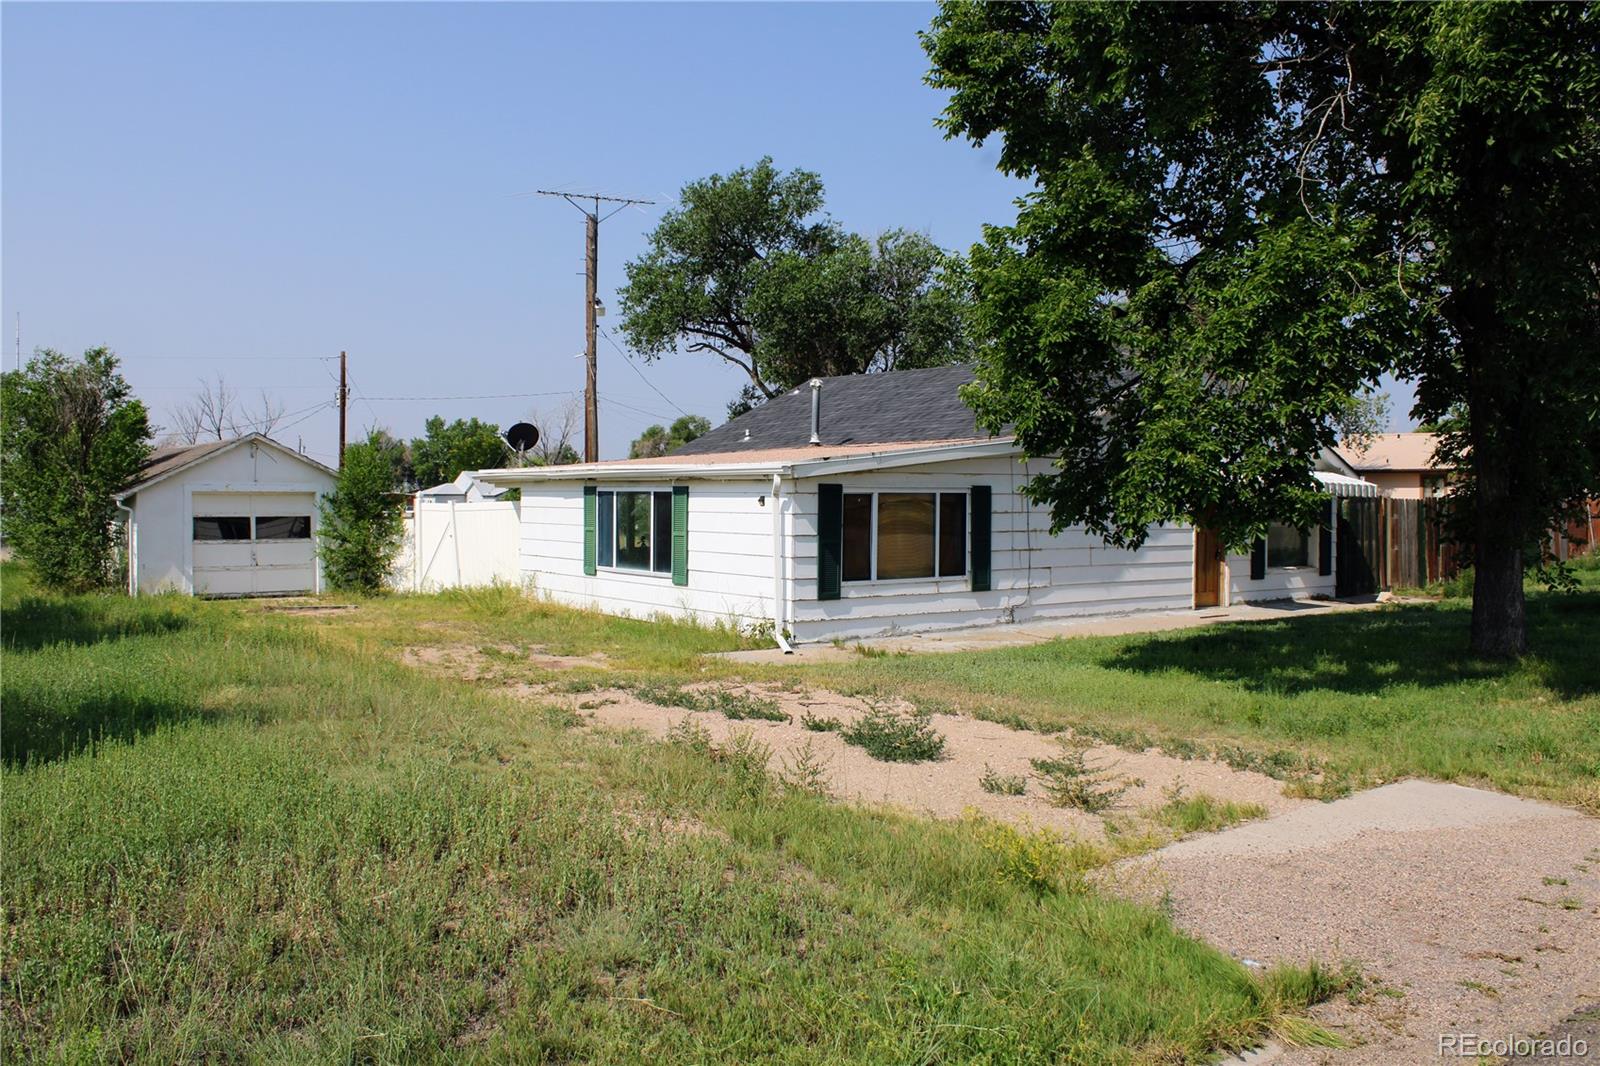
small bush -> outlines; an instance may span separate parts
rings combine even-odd
[[[1107,771],[1093,770],[1086,765],[1086,746],[1081,743],[1062,739],[1063,754],[1060,758],[1032,759],[1031,763],[1048,798],[1056,806],[1073,808],[1093,813],[1109,810],[1132,784]]]
[[[1018,796],[1026,793],[1026,777],[1019,775],[1001,775],[986,763],[984,772],[980,779],[980,787],[986,792],[994,794]]]
[[[668,730],[665,738],[668,743],[707,755],[711,754],[713,747],[710,732],[690,715],[686,716]]]
[[[946,739],[932,727],[929,714],[918,712],[902,713],[880,704],[875,704],[858,720],[842,731],[841,736],[846,742],[861,748],[874,758],[889,762],[912,763],[942,758]]]
[[[1081,891],[1085,884],[1073,865],[1068,844],[1060,835],[1046,828],[1035,828],[1025,821],[1021,828],[969,814],[969,821],[982,846],[995,862],[999,881],[1017,884],[1041,896],[1065,890]]]
[[[842,722],[838,717],[817,716],[807,711],[802,713],[800,721],[805,729],[815,732],[839,732],[842,728]]]
[[[665,707],[674,707],[692,711],[716,712],[733,721],[755,719],[788,722],[790,717],[780,709],[776,701],[768,698],[753,696],[726,689],[716,689],[705,692],[697,692],[674,685],[649,683],[635,687],[634,692],[644,701]]]
[[[1182,834],[1217,831],[1247,821],[1263,817],[1268,813],[1262,805],[1221,800],[1204,793],[1188,794],[1181,783],[1166,791],[1166,802],[1153,813],[1156,820]]]
[[[781,760],[779,777],[785,786],[793,790],[813,795],[825,795],[829,760],[817,750],[809,738],[805,743],[794,749]]]

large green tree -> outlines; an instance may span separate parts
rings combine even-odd
[[[412,440],[410,450],[410,459],[414,474],[420,486],[425,488],[454,480],[461,472],[507,465],[507,448],[500,438],[498,425],[482,422],[476,418],[458,419],[447,424],[441,416],[432,416],[425,423],[425,436]]]
[[[624,331],[632,348],[649,360],[677,351],[710,353],[741,369],[751,379],[734,410],[761,402],[812,377],[944,364],[970,358],[969,300],[963,262],[920,234],[893,229],[872,240],[843,230],[823,214],[824,188],[817,174],[801,170],[781,173],[767,158],[752,166],[690,183],[650,237],[648,251],[626,265],[628,280],[620,292]]]
[[[711,424],[708,418],[696,415],[685,415],[674,421],[669,428],[658,424],[649,426],[630,445],[629,458],[651,458],[663,456],[710,431]]]
[[[5,536],[20,558],[29,561],[40,581],[50,587],[76,592],[112,584],[118,574],[120,538],[114,493],[132,481],[149,453],[150,428],[147,411],[118,372],[115,354],[103,347],[87,350],[79,361],[52,350],[41,350],[23,369],[5,373],[0,382],[0,494],[3,498]]]
[[[968,396],[988,427],[1012,425],[1028,453],[1061,459],[1028,487],[1059,524],[1082,522],[1117,544],[1139,544],[1154,521],[1208,521],[1239,546],[1272,519],[1313,522],[1317,499],[1309,459],[1332,440],[1348,399],[1388,371],[1417,380],[1417,418],[1457,414],[1440,457],[1464,470],[1454,509],[1476,551],[1472,649],[1493,657],[1524,651],[1523,554],[1577,498],[1600,489],[1600,312],[1596,267],[1600,245],[1600,8],[1579,4],[944,4],[925,38],[935,87],[949,91],[945,130],[978,143],[997,136],[1001,169],[1036,181],[1012,225],[992,227],[971,260],[981,322],[997,340]]]
[[[400,548],[404,529],[401,499],[395,494],[393,466],[383,436],[376,430],[366,440],[346,447],[334,491],[322,499],[318,551],[331,588],[374,595],[382,590]]]

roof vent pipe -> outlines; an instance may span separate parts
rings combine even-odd
[[[809,382],[812,392],[811,419],[811,431],[809,443],[814,446],[822,443],[819,435],[820,421],[820,394],[822,386],[821,378],[814,378]]]

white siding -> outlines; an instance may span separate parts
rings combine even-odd
[[[407,591],[435,591],[446,588],[519,583],[521,576],[519,504],[510,501],[440,502],[422,498],[412,515],[406,517],[401,549],[391,572],[390,586]]]
[[[1227,559],[1227,586],[1229,603],[1261,602],[1292,599],[1332,598],[1336,591],[1336,580],[1333,572],[1325,576],[1319,574],[1319,539],[1314,531],[1309,542],[1308,566],[1289,568],[1268,568],[1261,580],[1251,580],[1249,554],[1230,554]]]
[[[575,606],[592,607],[608,613],[641,617],[665,614],[739,625],[756,624],[772,616],[772,561],[770,481],[693,481],[688,496],[688,586],[673,585],[670,574],[602,568],[593,577],[583,574],[583,485],[575,482],[533,483],[522,488],[520,556],[521,572],[536,594]],[[667,490],[671,482],[608,484],[604,488]]]
[[[1019,493],[1031,470],[1011,459],[998,457],[946,462],[902,469],[801,480],[793,489],[791,582],[792,626],[796,639],[807,641],[1057,617],[1188,608],[1192,603],[1192,529],[1183,526],[1157,527],[1138,553],[1113,548],[1078,526],[1051,536],[1047,509],[1033,506]],[[841,483],[847,491],[964,491],[978,484],[992,487],[991,592],[972,592],[968,576],[879,583],[844,582],[839,600],[817,600],[816,500],[818,483]]]

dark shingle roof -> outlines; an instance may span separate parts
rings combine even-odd
[[[990,435],[978,428],[973,411],[961,401],[958,389],[975,378],[970,364],[941,367],[822,378],[819,437],[825,445],[942,441],[985,438]],[[807,383],[776,397],[672,452],[673,457],[807,446],[811,431],[811,387]]]
[[[187,465],[211,453],[234,443],[234,438],[187,445],[170,445],[158,447],[152,450],[132,481],[123,491],[130,492],[172,471]]]

